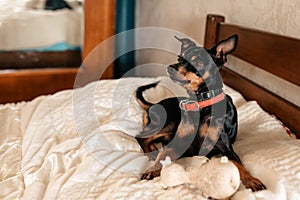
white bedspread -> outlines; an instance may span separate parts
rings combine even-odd
[[[205,199],[200,191],[192,185],[187,184],[165,189],[160,183],[160,177],[150,181],[140,181],[140,174],[149,164],[147,158],[140,153],[140,148],[133,136],[141,130],[142,118],[142,111],[135,99],[134,92],[137,86],[155,81],[157,79],[147,78],[128,78],[119,80],[105,80],[92,83],[80,89],[63,91],[49,96],[41,96],[30,102],[25,103],[0,105],[0,199],[124,199]],[[226,87],[226,92],[232,96],[238,108],[239,118],[239,131],[237,141],[234,147],[247,168],[267,186],[268,190],[253,193],[242,186],[232,199],[247,199],[251,200],[260,199],[300,199],[300,142],[289,137],[278,121],[266,113],[254,102],[246,102],[240,94]],[[153,96],[150,89],[147,93],[147,97],[154,96],[158,97],[171,95],[159,86]],[[168,83],[168,79],[163,78],[163,83]]]

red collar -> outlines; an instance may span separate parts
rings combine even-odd
[[[225,98],[225,95],[222,91],[222,93],[214,97],[207,100],[196,102],[198,101],[188,100],[188,99],[180,101],[179,106],[182,110],[189,111],[197,111],[201,109],[212,105],[221,101]]]

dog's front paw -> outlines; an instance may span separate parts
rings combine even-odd
[[[250,188],[253,192],[263,190],[267,189],[266,188],[266,187],[259,179],[252,177],[247,179],[243,181],[242,181],[246,188]]]
[[[143,174],[141,178],[143,180],[150,180],[156,177],[160,176],[160,171],[162,170],[153,170],[149,171]]]

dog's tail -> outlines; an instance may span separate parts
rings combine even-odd
[[[138,102],[141,106],[143,108],[146,110],[148,110],[153,104],[145,100],[143,94],[144,91],[151,88],[156,87],[159,82],[160,81],[146,85],[141,86],[137,88],[136,93],[136,97],[138,101]]]

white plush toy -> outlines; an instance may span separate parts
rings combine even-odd
[[[202,191],[203,195],[207,197],[211,197],[215,199],[223,199],[227,198],[231,196],[238,190],[240,183],[240,177],[239,172],[236,166],[225,157],[209,159],[205,157],[197,156],[192,157],[183,158],[171,163],[162,163],[164,167],[161,172],[161,182],[164,187],[171,187],[183,184],[188,183],[192,184]]]

